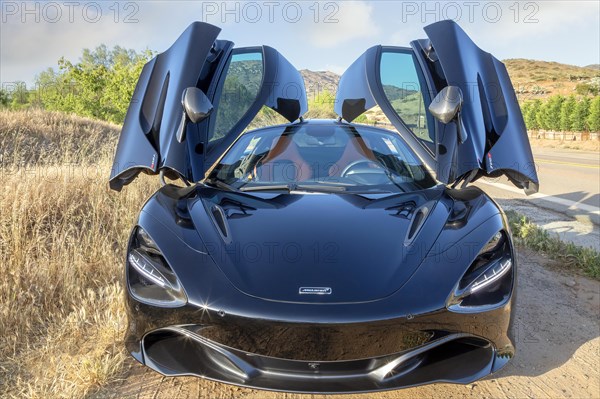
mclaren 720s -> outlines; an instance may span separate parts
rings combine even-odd
[[[341,76],[334,105],[338,119],[304,120],[308,105],[302,75],[277,50],[266,46],[235,48],[231,41],[217,39],[220,28],[201,22],[191,24],[169,49],[153,58],[142,71],[123,126],[110,179],[110,187],[119,191],[142,172],[159,176],[162,186],[143,206],[128,243],[124,264],[128,319],[126,348],[140,363],[167,376],[191,375],[241,386],[280,391],[331,393],[379,391],[435,382],[470,383],[502,368],[516,352],[511,327],[515,302],[517,262],[505,214],[491,198],[470,183],[481,177],[505,177],[528,193],[537,191],[538,180],[524,123],[506,68],[496,58],[478,48],[462,29],[452,21],[440,21],[424,28],[427,38],[411,41],[409,47],[372,46]],[[363,113],[373,109],[388,118],[384,128],[355,122]],[[283,117],[289,123],[250,129],[257,115]]]

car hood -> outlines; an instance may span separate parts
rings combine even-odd
[[[250,195],[209,189],[189,206],[190,215],[210,255],[222,271],[238,289],[249,295],[275,301],[335,303],[372,301],[388,296],[401,287],[415,271],[432,246],[448,218],[448,208],[438,201],[444,189],[433,188],[416,193],[393,195],[315,194],[276,194],[254,193]]]

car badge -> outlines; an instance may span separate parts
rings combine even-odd
[[[328,287],[300,287],[299,290],[299,294],[321,295],[328,295],[332,294],[332,288]]]

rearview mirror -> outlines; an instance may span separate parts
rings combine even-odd
[[[436,96],[431,103],[428,108],[432,115],[439,121],[446,124],[455,119],[457,123],[457,131],[459,142],[462,143],[468,138],[462,127],[460,121],[460,112],[463,102],[463,97],[461,89],[456,86],[446,86]]]
[[[181,122],[177,134],[177,138],[178,142],[182,142],[185,140],[186,128],[187,122],[197,123],[209,117],[213,110],[212,104],[206,95],[201,90],[196,87],[187,87],[182,94],[182,101],[183,113]]]

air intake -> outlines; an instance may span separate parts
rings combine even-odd
[[[407,235],[404,242],[404,245],[407,246],[411,244],[420,231],[428,216],[433,206],[433,203],[427,203],[416,210],[412,218],[410,226],[408,230]]]
[[[225,241],[230,241],[230,234],[225,214],[222,208],[218,205],[214,205],[211,209],[211,215],[217,229]]]

